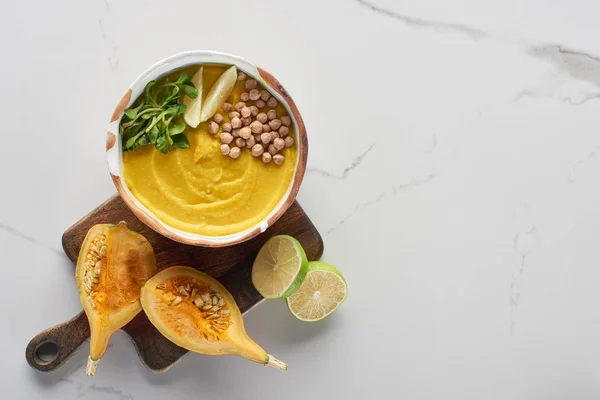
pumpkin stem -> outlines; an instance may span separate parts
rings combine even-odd
[[[88,359],[86,369],[86,375],[89,376],[95,376],[96,374],[97,366],[99,362],[99,360],[92,360],[91,357],[88,357]]]
[[[281,361],[269,354],[268,355],[268,359],[266,364],[265,365],[279,370],[286,371],[287,369],[287,364]]]

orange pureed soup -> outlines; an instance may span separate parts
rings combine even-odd
[[[135,198],[165,224],[182,231],[209,236],[220,236],[241,232],[258,224],[275,208],[288,190],[296,167],[297,155],[296,145],[279,150],[286,160],[279,166],[272,162],[264,163],[260,157],[253,157],[249,149],[243,149],[239,158],[234,159],[221,153],[221,141],[218,135],[208,133],[209,120],[194,128],[187,126],[185,131],[190,143],[189,149],[172,149],[165,155],[152,146],[143,146],[123,153],[124,178],[127,186]],[[229,67],[224,65],[203,65],[203,97],[217,80]],[[234,104],[238,103],[243,92],[247,92],[244,81],[237,81],[227,102]],[[289,112],[279,103],[275,108],[278,119]],[[182,69],[192,77],[201,65],[194,65]],[[182,70],[176,70],[162,79],[176,80]],[[289,128],[289,136],[296,141],[297,137],[293,123]],[[231,122],[228,113],[221,108],[217,112],[224,116],[224,122]],[[259,111],[265,113],[272,108],[266,105]]]

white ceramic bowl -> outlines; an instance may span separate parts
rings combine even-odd
[[[173,55],[158,62],[151,66],[134,81],[120,101],[113,113],[107,134],[106,149],[108,168],[114,183],[124,202],[141,221],[160,234],[173,240],[186,244],[213,247],[221,247],[236,244],[250,239],[263,232],[283,215],[288,208],[293,204],[305,173],[308,149],[306,129],[299,112],[291,97],[276,78],[265,70],[238,56],[212,51],[188,51]],[[119,133],[119,124],[124,112],[142,93],[147,83],[175,70],[193,64],[217,64],[234,65],[240,70],[263,84],[287,110],[292,119],[297,136],[295,139],[298,152],[294,175],[284,196],[276,206],[261,222],[241,232],[222,236],[206,236],[178,230],[166,224],[160,220],[134,197],[128,188],[123,177],[122,143]]]

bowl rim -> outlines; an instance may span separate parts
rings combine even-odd
[[[308,142],[305,124],[293,99],[279,81],[268,71],[236,55],[210,50],[192,50],[174,54],[151,65],[132,82],[113,112],[107,133],[106,144],[107,165],[114,184],[121,198],[138,219],[155,231],[165,237],[184,244],[207,247],[224,247],[244,242],[257,236],[275,223],[289,208],[295,200],[305,174],[308,154]],[[219,236],[200,235],[175,229],[162,221],[136,199],[127,187],[123,179],[122,148],[119,132],[119,124],[124,112],[139,96],[148,81],[155,79],[173,70],[194,64],[219,64],[234,65],[249,76],[261,81],[287,110],[295,127],[297,136],[296,141],[298,152],[294,173],[286,192],[275,207],[258,223],[240,232]]]

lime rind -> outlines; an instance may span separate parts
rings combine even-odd
[[[342,279],[342,280],[346,285],[346,280],[342,274],[337,268],[330,264],[322,261],[312,261],[308,263],[308,270],[311,271],[327,271],[335,273],[338,277]]]
[[[287,298],[295,293],[301,286],[305,278],[308,271],[308,265],[309,263],[305,251],[303,247],[294,237],[288,236],[296,245],[296,247],[300,254],[301,264],[295,279],[284,293],[277,298]]]

